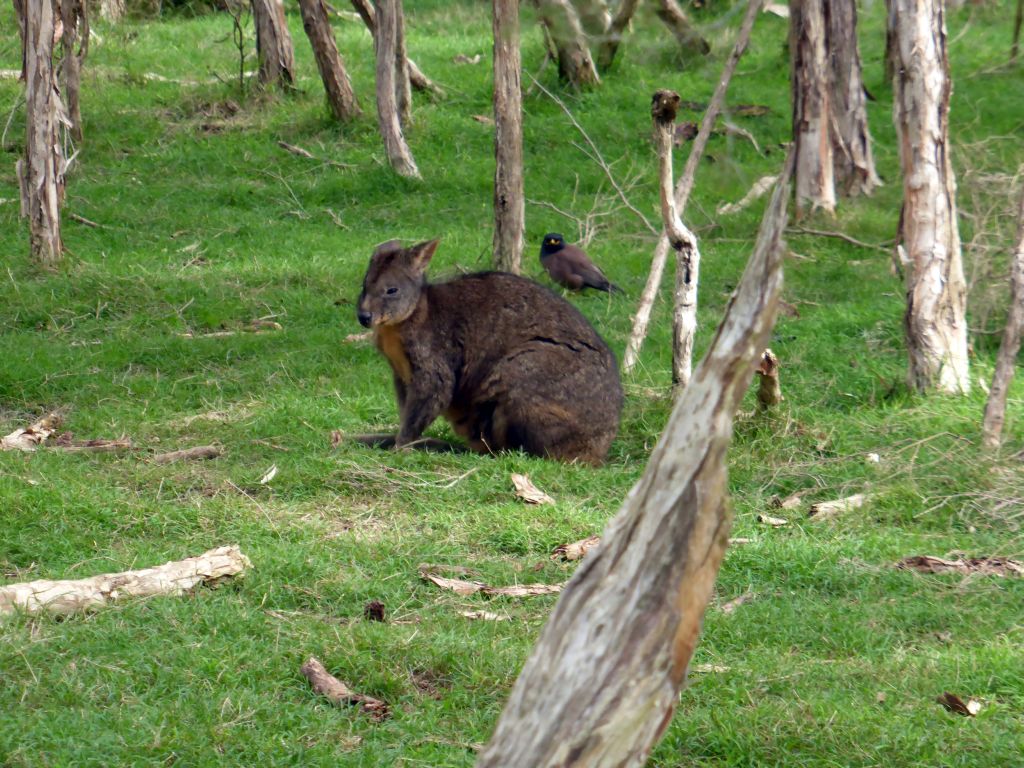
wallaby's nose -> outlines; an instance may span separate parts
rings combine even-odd
[[[371,324],[372,317],[371,313],[365,311],[360,308],[357,312],[357,318],[360,324],[365,328],[369,328]]]

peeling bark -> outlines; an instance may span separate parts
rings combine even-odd
[[[264,87],[278,85],[291,86],[295,79],[295,64],[293,44],[286,21],[283,0],[251,0],[254,23],[256,31],[256,44],[259,62],[258,81]]]
[[[893,33],[897,46],[897,72],[894,91],[894,119],[899,137],[904,196],[900,233],[907,255],[907,308],[904,320],[910,364],[908,377],[910,386],[920,391],[935,389],[949,393],[967,393],[970,389],[967,348],[966,293],[957,220],[954,176],[949,156],[948,135],[948,116],[951,87],[942,0],[893,0]]]
[[[1014,375],[1024,321],[1024,196],[1021,197],[1018,213],[1017,243],[1011,262],[1011,276],[1010,306],[983,419],[983,444],[992,450],[1000,445],[1009,387]]]
[[[684,211],[695,181],[696,170],[723,104],[726,92],[739,60],[747,47],[754,22],[764,0],[750,0],[748,7],[729,58],[724,66],[714,93],[703,118],[698,134],[694,140],[684,171],[677,183],[675,193],[677,210],[681,216]],[[640,349],[646,336],[652,310],[662,277],[669,249],[669,237],[663,233],[658,242],[654,253],[648,278],[639,303],[623,358],[622,368],[624,373],[630,372],[638,361]]]
[[[832,148],[834,183],[847,195],[869,194],[882,183],[876,172],[866,111],[866,99],[857,40],[857,13],[855,0],[824,0],[826,22],[830,93],[830,137]]]
[[[53,67],[53,50],[55,26],[54,5],[50,0],[25,0],[26,33],[26,102],[27,124],[26,157],[18,163],[23,211],[29,218],[31,255],[40,265],[48,269],[54,268],[61,259],[63,249],[60,231],[60,209],[63,204],[66,163],[59,134],[60,126],[68,120],[61,100]]]
[[[399,175],[414,178],[422,178],[403,134],[399,111],[397,81],[399,77],[396,65],[396,51],[399,23],[398,14],[402,11],[399,0],[379,0],[376,4],[377,33],[375,37],[376,65],[376,96],[379,127],[390,164]]]
[[[494,72],[495,152],[496,160],[494,190],[495,229],[494,234],[494,268],[516,274],[520,273],[525,234],[525,210],[523,169],[521,63],[518,8],[519,0],[493,0]]]
[[[489,743],[477,761],[478,768],[642,766],[671,720],[724,552],[731,520],[725,497],[726,479],[725,453],[731,436],[733,414],[747,386],[754,363],[770,335],[781,285],[781,237],[786,217],[787,186],[784,180],[773,196],[747,269],[707,354],[679,400],[641,478],[603,534],[601,546],[583,561],[561,596],[515,686]]]
[[[323,0],[298,0],[304,29],[313,49],[316,61],[332,112],[339,121],[346,122],[353,120],[361,114],[357,99],[337,47],[333,32],[328,20]]]
[[[116,600],[128,597],[147,597],[157,595],[180,595],[203,583],[210,583],[240,573],[252,565],[237,546],[226,546],[211,550],[199,556],[146,569],[100,575],[85,579],[56,581],[42,580],[8,585],[0,588],[0,617],[20,611],[31,613],[43,611],[59,614],[67,614],[102,607]]]
[[[809,207],[811,212],[821,209],[830,214],[834,212],[836,203],[833,169],[832,145],[829,137],[830,96],[828,66],[826,55],[826,33],[824,9],[824,0],[790,0],[790,36],[793,124],[793,138],[795,150],[795,192],[797,218],[803,216]]]
[[[395,88],[396,102],[399,120],[403,127],[408,125],[411,120],[411,112],[412,102],[404,25],[404,12],[402,0],[387,0],[394,6]]]
[[[59,5],[62,27],[62,56],[60,65],[61,79],[63,83],[68,117],[70,122],[69,131],[73,141],[81,142],[83,138],[80,104],[80,79],[81,67],[88,52],[89,28],[85,0],[59,0]]]
[[[574,87],[580,89],[598,85],[600,80],[597,70],[592,59],[587,40],[578,14],[569,0],[536,0],[540,17],[548,30],[556,51],[560,77]]]
[[[661,90],[654,94],[651,107],[656,149],[659,159],[660,200],[663,226],[669,242],[676,255],[676,272],[673,315],[673,346],[672,379],[676,390],[689,384],[692,371],[692,354],[697,325],[697,308],[700,254],[696,238],[683,223],[677,209],[673,183],[672,148],[674,140],[674,124],[680,97],[676,92]]]

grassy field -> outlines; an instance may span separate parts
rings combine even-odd
[[[0,324],[0,434],[60,407],[75,438],[130,437],[138,450],[123,454],[0,453],[0,583],[85,576],[178,559],[237,542],[255,566],[244,578],[184,597],[131,601],[68,619],[20,616],[0,621],[0,766],[223,765],[470,766],[555,599],[459,598],[419,579],[420,562],[464,566],[487,583],[562,582],[575,567],[548,559],[554,546],[600,532],[640,473],[669,411],[669,290],[663,290],[639,370],[627,379],[624,422],[607,467],[593,469],[527,458],[380,452],[330,441],[331,431],[382,431],[398,423],[386,362],[355,334],[354,302],[370,251],[380,240],[442,237],[434,275],[488,267],[491,247],[492,128],[472,118],[490,113],[490,19],[481,3],[407,2],[410,53],[448,92],[443,101],[417,96],[409,140],[425,181],[398,179],[387,167],[374,119],[372,41],[356,20],[333,20],[365,116],[348,127],[331,122],[296,8],[288,16],[299,62],[299,92],[286,96],[240,93],[229,17],[179,12],[110,26],[97,21],[82,84],[85,140],[68,181],[66,211],[102,225],[92,228],[65,216],[66,262],[57,274],[40,273],[30,264],[13,168],[24,144],[18,82],[0,78],[3,118],[13,113],[0,153]],[[771,344],[783,363],[784,405],[771,417],[755,416],[748,396],[729,458],[735,535],[751,540],[727,553],[694,664],[699,664],[652,766],[1012,766],[1024,760],[1024,581],[919,575],[892,567],[908,554],[1022,556],[1022,384],[1012,390],[1003,452],[988,458],[978,449],[984,391],[958,398],[916,396],[905,389],[901,283],[889,274],[889,254],[831,238],[793,234],[786,264],[786,302]],[[956,86],[951,113],[970,289],[973,382],[989,378],[1005,310],[1006,258],[1024,148],[1022,68],[1007,67],[1009,3],[992,2],[950,16],[950,50]],[[575,146],[581,139],[557,105],[535,88],[525,98],[528,275],[542,279],[536,255],[542,233],[559,229],[574,241],[589,216],[601,226],[589,250],[627,297],[571,296],[620,356],[654,243],[634,215],[620,206],[603,172]],[[730,103],[768,106],[763,116],[730,116],[759,142],[715,135],[686,216],[703,243],[699,352],[706,344],[752,245],[762,205],[726,218],[714,210],[780,167],[789,130],[785,20],[762,14],[729,96]],[[696,102],[709,97],[740,17],[697,16],[714,49],[710,58],[681,68],[657,22],[642,17],[600,89],[583,95],[562,93],[549,66],[537,78],[562,95],[643,212],[656,220],[657,189],[649,126],[649,94],[665,86]],[[867,6],[860,33],[882,188],[872,199],[843,200],[837,217],[808,223],[877,244],[893,238],[901,194],[889,87],[882,78],[883,5]],[[395,717],[382,723],[317,699],[297,670],[310,654],[359,691],[388,701]],[[870,505],[831,522],[808,523],[805,510],[770,511],[770,500],[800,491],[809,503],[869,491]],[[225,450],[215,461],[158,466],[149,454],[213,442]],[[530,508],[513,498],[511,472],[525,472],[557,502]],[[19,65],[12,9],[0,3],[0,69]],[[281,331],[203,339],[181,335],[242,328],[257,317],[277,320]],[[949,713],[934,701],[945,690],[982,702],[975,719]],[[526,12],[523,68],[539,73],[543,42]],[[387,624],[362,618],[371,599],[387,605]],[[460,614],[484,607],[509,621],[471,621]],[[756,522],[765,511],[790,519],[778,529]],[[307,148],[317,161],[286,153],[277,141]],[[479,65],[454,63],[457,54],[483,54]],[[743,594],[750,599],[729,613],[720,607]]]

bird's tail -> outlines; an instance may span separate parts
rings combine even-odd
[[[611,294],[616,294],[625,295],[625,291],[615,284],[608,282],[608,286],[607,291]]]

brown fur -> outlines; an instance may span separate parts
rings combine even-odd
[[[400,428],[394,442],[400,447],[415,442],[438,415],[443,415],[474,450],[484,452],[513,449],[566,461],[603,462],[618,429],[623,397],[614,355],[586,319],[568,302],[533,281],[506,273],[480,273],[428,285],[425,270],[437,246],[437,240],[403,249],[396,240],[380,245],[372,256],[357,307],[360,323],[373,328],[377,347],[391,364],[400,412]]]

